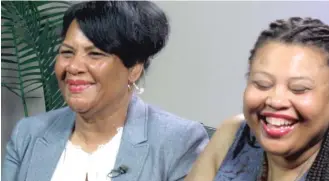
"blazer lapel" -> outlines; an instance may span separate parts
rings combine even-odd
[[[120,175],[111,179],[114,181],[137,181],[143,168],[143,166],[149,151],[149,145],[147,142],[147,127],[148,111],[147,106],[141,99],[134,95],[130,104],[128,111],[127,118],[123,131],[121,142],[114,169],[116,169],[123,165],[124,165],[128,168],[127,173]]]
[[[74,125],[75,115],[69,108],[64,108],[67,110],[62,114],[60,115],[58,119],[54,120],[54,122],[46,132],[43,137],[37,138],[36,142],[33,149],[29,167],[27,173],[26,181],[50,181],[54,171],[57,165],[57,163],[65,147],[67,140],[68,140]]]

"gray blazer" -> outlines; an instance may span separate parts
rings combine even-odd
[[[133,96],[128,111],[127,120],[123,130],[123,134],[121,143],[114,168],[124,165],[128,167],[128,172],[112,179],[112,181],[173,181],[182,180],[186,175],[199,154],[204,148],[208,141],[208,136],[205,130],[201,124],[196,122],[185,120],[169,113],[151,106],[145,103],[137,96]],[[67,107],[20,120],[15,127],[6,148],[7,152],[3,164],[2,177],[2,181],[50,181],[55,168],[68,140],[74,125],[75,113]]]

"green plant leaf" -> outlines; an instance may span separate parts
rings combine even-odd
[[[35,90],[36,90],[43,87],[42,83],[41,85],[38,86],[30,90],[29,90],[24,94],[27,94],[34,91]]]
[[[38,62],[38,57],[33,57],[23,62],[21,62],[21,65],[26,65],[32,63],[34,63]]]
[[[14,68],[9,68],[3,67],[0,69],[10,71],[20,71],[18,69]]]
[[[32,96],[28,95],[38,89],[43,88],[45,103],[46,107],[46,111],[54,109],[66,105],[59,91],[53,68],[54,60],[57,53],[56,47],[60,44],[61,38],[57,35],[56,31],[62,27],[62,18],[64,13],[71,3],[63,1],[54,2],[46,1],[1,1],[2,32],[1,32],[2,50],[3,48],[1,61],[2,65],[1,69],[5,72],[13,72],[9,74],[2,74],[2,81],[1,85],[16,95],[20,97],[24,108],[25,115],[28,116],[28,112],[26,103],[26,99],[41,98],[38,96]]]
[[[17,62],[16,62],[12,60],[11,60],[1,57],[1,62],[4,63],[17,64]]]

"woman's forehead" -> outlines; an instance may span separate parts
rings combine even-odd
[[[307,69],[305,70],[318,69],[322,68],[327,65],[327,56],[323,53],[311,47],[304,46],[298,45],[293,45],[281,43],[269,43],[260,48],[257,52],[252,63],[256,66],[264,66],[268,68],[276,68],[274,67],[285,69],[287,68],[292,69]]]

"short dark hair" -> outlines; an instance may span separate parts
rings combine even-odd
[[[144,69],[148,68],[150,63],[150,59],[164,47],[167,41],[170,27],[169,28],[168,19],[166,15],[157,5],[152,2],[144,1],[91,1],[89,2],[82,2],[71,6],[64,15],[63,22],[62,38],[65,38],[68,29],[73,20],[77,20],[78,23],[82,31],[89,40],[98,48],[105,52],[118,56],[126,67],[129,68],[139,63],[144,64]]]

